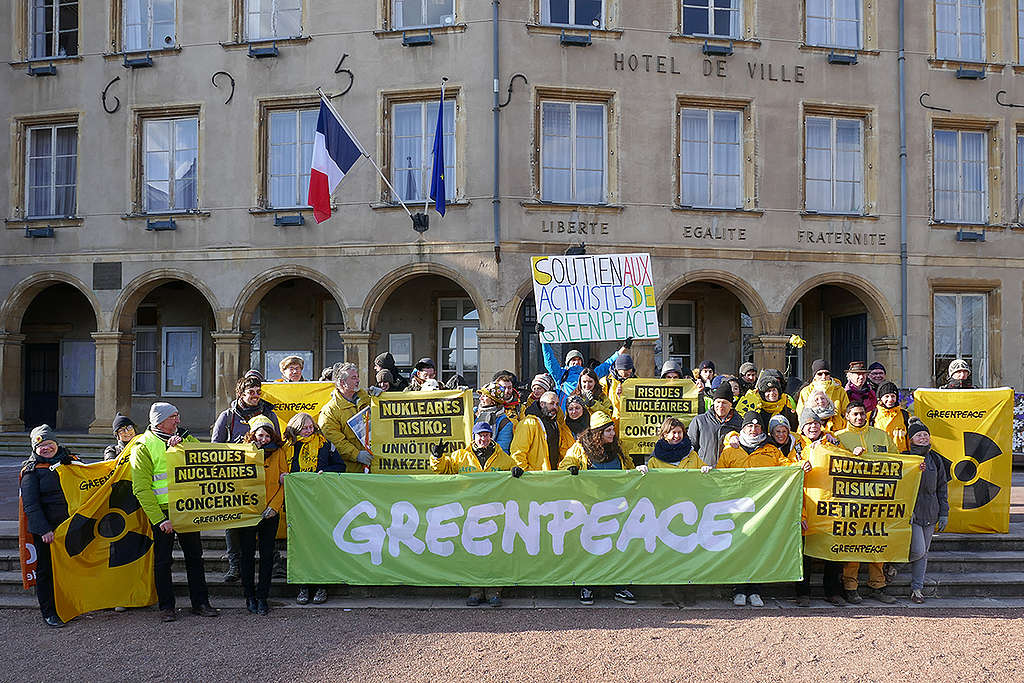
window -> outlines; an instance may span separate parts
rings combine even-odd
[[[978,131],[936,130],[934,134],[934,218],[938,221],[968,223],[986,223],[988,214],[987,197],[988,166],[987,151],[987,133]]]
[[[163,49],[172,47],[176,44],[175,33],[175,0],[123,0],[123,48],[126,52]]]
[[[606,199],[606,106],[596,103],[547,101],[542,104],[541,200],[555,202],[604,203]]]
[[[936,58],[943,59],[983,62],[985,58],[985,32],[984,17],[985,11],[984,0],[936,0]]]
[[[335,363],[345,361],[345,351],[342,333],[345,329],[344,322],[339,306],[332,298],[323,302],[323,360],[322,364],[323,368],[331,367]],[[310,379],[317,379],[310,365],[307,373]]]
[[[250,41],[269,40],[280,38],[290,38],[300,36],[302,31],[302,0],[246,0],[245,31],[246,38]]]
[[[163,396],[202,397],[201,371],[202,367],[202,348],[201,337],[202,327],[165,327],[161,329],[163,354],[161,380]]]
[[[252,335],[250,342],[250,368],[258,368],[262,365],[260,361],[262,348],[261,325],[261,306],[257,305],[253,313],[250,324],[250,332]]]
[[[743,200],[741,112],[706,109],[683,109],[681,113],[680,144],[680,203],[685,206],[723,208],[742,208]]]
[[[158,387],[159,362],[158,329],[152,326],[139,326],[134,328],[133,375],[133,394],[140,395],[156,395]]]
[[[91,340],[60,340],[61,363],[60,396],[95,396],[95,343]]]
[[[666,360],[675,360],[685,369],[694,367],[695,349],[695,304],[691,301],[668,301],[662,308],[660,314],[660,338],[658,348],[654,349],[656,363],[659,368]]]
[[[937,387],[948,382],[948,366],[955,358],[962,358],[970,364],[972,381],[976,387],[984,387],[987,383],[987,309],[986,294],[935,293],[933,304],[933,328],[934,378]]]
[[[861,0],[806,0],[806,41],[808,45],[853,49],[858,49],[862,47],[861,30]]]
[[[392,184],[405,202],[425,200],[429,194],[433,157],[433,148],[439,101],[399,103],[392,106],[392,135],[391,146]],[[446,99],[444,103],[444,131],[445,178],[446,200],[451,201],[456,197],[457,180],[455,172],[456,153],[455,126],[455,101]]]
[[[1017,19],[1018,51],[1018,55],[1017,60],[1019,64],[1024,64],[1024,0],[1018,0]]]
[[[478,380],[478,354],[479,346],[477,336],[479,325],[479,314],[470,298],[440,298],[439,304],[438,340],[440,365],[438,381],[443,384],[457,374],[464,377],[468,386],[476,387]]]
[[[741,0],[682,0],[682,33],[686,35],[709,36],[728,38],[740,38],[742,34],[742,25]]]
[[[78,0],[30,0],[29,21],[30,49],[30,58],[35,59],[72,56],[78,55]]]
[[[198,145],[198,119],[194,117],[169,119],[144,119],[144,174],[143,211],[148,212],[195,210],[198,206],[197,187]]]
[[[864,202],[863,176],[864,172],[863,120],[857,119],[826,117],[808,117],[806,121],[805,160],[805,210],[826,213],[860,214],[863,210]]]
[[[393,29],[402,29],[453,25],[455,21],[454,0],[392,0]]]
[[[541,0],[541,24],[603,29],[605,12],[603,0]]]
[[[269,208],[303,207],[308,205],[308,194],[312,149],[318,114],[318,109],[277,111],[269,113],[268,168],[268,186]]]
[[[25,200],[27,218],[74,216],[76,209],[77,147],[78,130],[76,125],[48,125],[27,128]]]
[[[314,371],[313,351],[307,350],[294,349],[290,350],[271,350],[267,349],[264,354],[264,365],[263,374],[267,381],[274,381],[281,376],[280,367],[280,362],[285,358],[291,356],[297,356],[303,359],[303,375],[306,380],[310,379],[309,375]],[[259,368],[258,364],[253,367]]]
[[[1020,224],[1024,215],[1024,135],[1018,134],[1016,140],[1016,144],[1017,188],[1014,215],[1014,223]]]

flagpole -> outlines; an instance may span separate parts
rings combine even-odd
[[[374,160],[362,147],[361,143],[359,147],[363,157],[367,158],[390,190],[410,217],[413,217],[412,213],[388,179]],[[325,92],[319,87],[315,90],[338,121],[345,125],[340,115],[334,108]],[[349,131],[351,137],[358,142],[358,139]]]
[[[441,94],[439,106],[439,116],[443,116],[444,96],[445,84],[448,80],[448,76],[443,76],[441,84]],[[428,190],[424,208],[424,213],[427,213],[429,206],[430,196]],[[437,199],[434,198],[436,209]],[[443,145],[443,130],[442,132],[442,147]],[[437,134],[436,127],[435,129],[435,139]],[[436,164],[436,161],[432,162]],[[435,144],[436,146],[436,139]]]

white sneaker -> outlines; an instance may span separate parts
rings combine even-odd
[[[749,602],[751,606],[756,607],[764,607],[764,603],[762,599],[759,594],[750,594],[749,598]]]
[[[746,606],[747,595],[740,593],[734,594],[733,603],[736,606]]]

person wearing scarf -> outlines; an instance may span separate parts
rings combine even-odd
[[[530,393],[526,396],[525,400],[519,404],[519,408],[518,419],[522,419],[525,415],[525,411],[542,395],[546,392],[551,391],[555,391],[555,381],[548,373],[540,373],[534,377],[530,385]]]
[[[605,393],[600,382],[598,375],[592,369],[585,369],[580,373],[578,384],[570,395],[580,397],[591,414],[595,412],[603,412],[611,416],[614,409],[611,401]]]
[[[104,451],[104,460],[111,460],[116,458],[136,435],[136,424],[128,417],[117,411],[112,423],[112,431],[115,438],[115,443],[107,446]]]
[[[812,364],[812,378],[810,382],[801,388],[795,410],[798,415],[802,412],[810,397],[816,391],[823,391],[834,404],[838,414],[843,415],[849,399],[843,385],[832,377],[828,362],[823,359],[816,359]]]
[[[924,602],[923,589],[930,543],[934,532],[944,530],[948,522],[949,511],[948,496],[948,478],[942,457],[931,448],[930,434],[926,425],[915,417],[910,420],[908,426],[909,453],[923,457],[921,479],[911,520],[912,539],[908,558],[911,564],[911,601],[919,604]]]
[[[511,444],[514,433],[515,422],[507,416],[504,404],[500,400],[504,392],[495,382],[487,384],[478,391],[479,398],[476,419],[485,422],[490,425],[495,440],[505,452],[510,452]]]
[[[877,393],[878,403],[869,418],[869,425],[883,430],[889,434],[899,452],[903,453],[908,450],[907,427],[910,418],[908,412],[899,405],[899,390],[894,383],[886,381],[880,385]]]
[[[847,371],[847,382],[845,389],[850,402],[861,402],[869,413],[874,410],[877,403],[877,398],[874,389],[867,379],[867,369],[864,361],[854,361],[849,364]]]
[[[791,430],[795,430],[798,425],[798,416],[791,406],[791,398],[782,392],[782,385],[778,378],[768,370],[764,370],[758,380],[756,389],[749,392],[742,398],[737,406],[737,412],[744,415],[751,410],[760,411],[764,422],[777,415],[781,414],[789,420]]]
[[[572,436],[562,417],[558,404],[558,395],[552,391],[545,393],[527,409],[523,419],[515,428],[510,453],[526,470],[537,471],[557,469],[562,457],[572,444]]]
[[[250,444],[263,452],[266,496],[267,505],[258,523],[237,529],[238,535],[240,574],[247,609],[251,614],[266,615],[269,611],[268,599],[270,585],[273,575],[276,552],[274,547],[283,506],[283,474],[287,471],[285,463],[286,456],[282,444],[282,440],[270,419],[262,415],[256,415],[249,419],[250,431],[243,439],[243,443]],[[255,556],[258,549],[260,555],[258,581],[256,582],[256,565]]]
[[[43,620],[50,628],[62,628],[64,623],[57,614],[54,595],[54,580],[50,549],[57,527],[69,517],[68,505],[60,484],[59,476],[52,468],[79,459],[57,443],[55,434],[49,425],[42,424],[30,432],[31,455],[23,462],[19,477],[19,517],[23,518],[36,550],[36,596]]]
[[[647,462],[649,468],[699,469],[703,472],[710,470],[694,449],[691,441],[686,433],[686,426],[682,421],[676,418],[670,417],[665,420],[660,429],[660,437],[655,443],[654,448]]]
[[[612,411],[611,415],[617,426],[620,413],[622,384],[628,379],[636,376],[634,361],[628,351],[622,351],[615,358],[608,375],[600,380],[601,388],[612,404]]]
[[[587,406],[584,399],[578,395],[573,395],[568,400],[566,404],[565,423],[571,434],[573,439],[577,439],[581,433],[589,427],[590,411]]]
[[[780,451],[785,459],[790,463],[794,463],[801,460],[800,454],[796,447],[796,439],[791,433],[789,420],[785,415],[779,414],[771,417],[768,423],[768,433],[769,437],[768,442],[777,447]]]
[[[804,409],[812,411],[821,423],[824,430],[833,435],[847,426],[845,418],[839,413],[835,405],[826,393],[820,390],[812,393],[808,402]]]

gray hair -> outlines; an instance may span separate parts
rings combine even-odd
[[[334,364],[332,371],[332,378],[335,383],[346,380],[351,376],[358,373],[358,368],[354,363],[346,362],[339,362]]]

